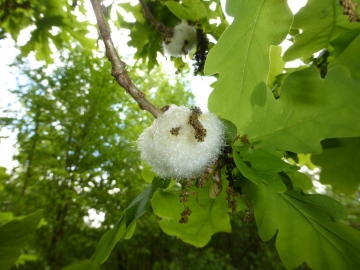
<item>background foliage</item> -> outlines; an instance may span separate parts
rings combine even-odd
[[[102,41],[89,38],[94,25],[83,19],[86,14],[86,1],[0,0],[0,38],[18,40],[24,29],[31,32],[31,37],[19,50],[19,57],[13,63],[20,75],[16,89],[10,89],[22,105],[18,110],[4,108],[0,122],[1,126],[16,132],[17,165],[10,172],[0,167],[0,261],[6,268],[33,269],[78,269],[101,269],[124,269],[359,269],[360,236],[359,229],[358,159],[360,130],[359,121],[359,61],[360,23],[349,21],[340,2],[308,0],[306,6],[293,16],[285,0],[226,1],[226,12],[235,19],[229,25],[219,0],[148,1],[147,5],[154,16],[170,28],[182,20],[194,20],[210,40],[204,74],[218,78],[209,99],[209,110],[227,120],[227,141],[230,147],[221,173],[222,189],[212,180],[202,189],[194,186],[184,189],[168,179],[158,179],[140,160],[134,143],[138,136],[153,120],[146,112],[140,111],[135,103],[116,83],[111,76],[111,67],[104,55]],[[113,3],[105,3],[107,20],[113,29],[130,30],[128,45],[136,49],[130,58],[119,48],[120,55],[128,60],[130,77],[155,105],[161,107],[171,104],[192,106],[194,102],[189,87],[189,73],[193,71],[193,54],[178,59],[168,58],[178,70],[177,74],[169,74],[158,60],[161,53],[161,33],[145,18],[139,2]],[[308,168],[321,167],[320,182],[329,185],[320,196],[313,186],[317,179],[298,171],[305,164]],[[234,198],[238,208],[232,213],[229,205],[228,185],[239,191]],[[185,205],[193,211],[187,224],[178,223]],[[283,56],[279,44],[286,38],[293,42]],[[303,60],[299,68],[286,68],[285,61]],[[106,218],[99,224],[91,220],[93,213],[104,214]],[[179,202],[179,194],[186,190],[189,202]],[[33,57],[40,62],[27,61]]]

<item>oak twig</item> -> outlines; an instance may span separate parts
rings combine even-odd
[[[98,0],[90,0],[96,17],[100,33],[106,49],[106,55],[108,59],[112,65],[112,74],[120,86],[122,86],[134,99],[138,104],[141,109],[149,112],[156,118],[162,114],[164,114],[162,110],[154,105],[145,98],[145,94],[138,89],[133,83],[128,74],[126,70],[126,63],[122,61],[117,53],[110,35],[111,33],[110,29],[107,23],[101,6]]]
[[[144,12],[145,17],[149,20],[150,20],[160,33],[167,35],[170,32],[172,32],[172,28],[165,26],[162,22],[157,20],[153,15],[146,4],[144,0],[139,0],[140,3]]]

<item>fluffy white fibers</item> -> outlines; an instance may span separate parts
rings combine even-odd
[[[193,49],[196,44],[196,30],[194,26],[190,26],[187,22],[182,22],[174,27],[174,30],[173,35],[171,38],[167,38],[163,43],[163,47],[165,51],[168,55],[176,57],[180,57],[185,54],[186,54]]]
[[[183,106],[178,107],[173,105],[162,115],[154,120],[153,124],[142,133],[138,139],[138,148],[141,153],[141,158],[147,162],[153,169],[156,174],[163,178],[182,179],[186,179],[200,176],[209,165],[216,161],[224,145],[224,137],[225,127],[216,115],[209,113],[199,114],[198,119],[202,125],[206,130],[206,135],[203,141],[198,141],[195,137],[195,130],[193,126],[189,124],[189,118],[191,114],[191,110]]]

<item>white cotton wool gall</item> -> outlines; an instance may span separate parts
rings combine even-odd
[[[225,127],[216,115],[209,113],[199,114],[198,119],[206,131],[206,135],[201,142],[195,138],[195,128],[189,124],[189,118],[192,113],[191,110],[183,106],[178,107],[173,105],[162,115],[154,120],[153,124],[140,135],[138,141],[138,148],[141,153],[141,158],[147,162],[153,169],[156,174],[164,178],[170,178],[179,180],[193,178],[202,175],[207,167],[216,161],[224,145],[224,137]]]
[[[163,42],[163,46],[164,50],[168,55],[176,57],[180,57],[186,54],[194,48],[196,44],[196,30],[194,26],[190,26],[187,22],[182,22],[174,27],[173,36],[165,39]]]

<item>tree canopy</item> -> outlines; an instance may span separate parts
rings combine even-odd
[[[9,89],[21,104],[21,108],[3,108],[0,126],[11,130],[17,135],[15,160],[18,164],[10,171],[0,167],[0,264],[6,269],[187,269],[360,269],[359,178],[358,174],[360,127],[359,117],[360,27],[357,1],[309,0],[294,16],[285,0],[223,1],[218,0],[148,1],[86,1],[0,0],[0,38],[18,40],[24,30],[30,31],[31,37],[24,45],[18,46],[19,54],[12,65],[16,67],[21,77],[15,89]],[[178,153],[184,154],[185,148],[177,144],[188,123],[193,143],[201,145],[211,136],[212,126],[205,126],[204,114],[195,105],[189,82],[193,76],[214,77],[216,81],[208,100],[208,110],[220,119],[223,130],[217,158],[209,163],[201,175],[183,179],[160,176],[140,157],[137,141],[140,134],[155,121],[159,123],[175,105],[189,107],[189,117],[182,125],[170,123],[162,142],[172,154],[162,162],[166,168]],[[112,39],[119,29],[128,33],[127,48],[119,46]],[[163,47],[173,42],[177,41],[180,55],[171,56]],[[192,149],[204,149],[189,146],[181,162],[193,162],[189,155]],[[290,68],[286,62],[301,60],[300,67]],[[283,52],[281,45],[285,39],[293,44]],[[329,186],[322,191],[313,186],[320,182]],[[97,26],[85,18],[95,13]],[[154,129],[145,143],[162,131]],[[166,71],[170,62],[177,72]],[[98,38],[93,39],[94,29],[98,29]],[[202,151],[196,155],[197,160],[206,154]],[[196,40],[196,48],[191,49],[192,40]]]

